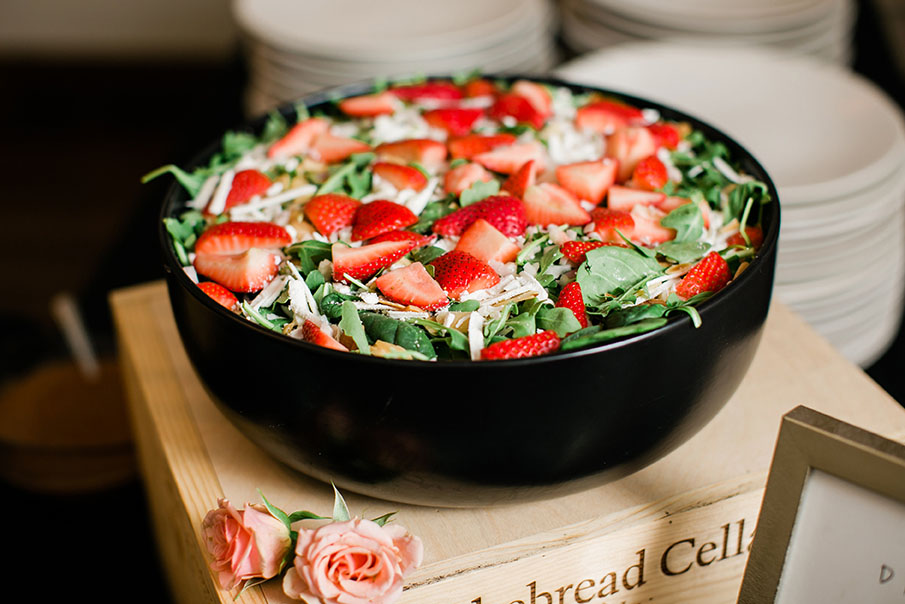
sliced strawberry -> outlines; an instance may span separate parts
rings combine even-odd
[[[444,187],[445,191],[458,197],[461,193],[469,188],[476,182],[488,182],[493,180],[493,175],[480,165],[480,164],[468,162],[457,166],[448,171],[444,178]]]
[[[664,122],[659,122],[648,126],[649,130],[653,136],[657,147],[665,147],[671,150],[676,149],[682,138],[678,129],[671,124]]]
[[[369,240],[369,243],[377,243],[385,241],[403,241],[412,242],[413,246],[412,250],[420,248],[430,244],[436,239],[436,235],[423,235],[407,230],[396,230],[379,235]]]
[[[668,174],[666,166],[660,160],[656,155],[651,155],[637,162],[632,174],[631,182],[634,187],[650,191],[654,191],[663,187],[668,181]]]
[[[233,178],[230,190],[225,201],[223,213],[231,208],[245,203],[257,195],[263,195],[272,184],[269,178],[265,175],[257,170],[250,169],[236,172]],[[205,210],[209,214],[210,202]]]
[[[480,218],[475,221],[464,231],[456,245],[455,250],[466,252],[485,263],[494,260],[504,263],[515,260],[520,250],[519,246],[514,243],[486,220]]]
[[[432,226],[433,232],[443,236],[460,236],[466,228],[479,218],[483,218],[501,232],[508,237],[515,237],[523,234],[528,225],[524,206],[520,200],[514,197],[504,196],[492,196],[478,202],[455,211],[435,221]]]
[[[326,332],[318,325],[307,318],[302,325],[302,339],[307,342],[312,343],[327,348],[348,352],[348,348],[343,345]]]
[[[413,305],[428,311],[439,309],[448,304],[447,296],[440,284],[431,276],[419,261],[389,272],[376,279],[375,286],[390,300],[400,304]]]
[[[269,158],[278,158],[302,155],[308,152],[316,138],[328,131],[329,123],[321,118],[309,118],[296,124],[280,139],[271,145],[267,154]]]
[[[607,195],[607,207],[614,210],[631,211],[634,206],[639,205],[651,205],[656,206],[662,203],[666,200],[666,195],[662,193],[642,190],[640,189],[618,185],[614,185],[609,188]]]
[[[652,134],[646,127],[625,127],[617,130],[606,138],[606,156],[618,160],[619,166],[617,177],[618,182],[624,182],[630,178],[638,162],[656,152],[656,143]]]
[[[594,222],[594,231],[600,236],[602,241],[616,243],[623,243],[624,241],[620,233],[627,238],[632,238],[635,230],[635,222],[631,213],[627,211],[614,209],[603,207],[599,207],[592,210],[591,215]]]
[[[754,249],[759,249],[763,242],[763,232],[760,226],[746,226],[745,231],[751,244]],[[727,245],[734,245],[747,246],[747,245],[740,231],[730,236],[727,240]]]
[[[511,92],[528,100],[536,112],[540,114],[545,119],[549,117],[553,112],[552,108],[553,100],[551,95],[546,87],[538,83],[526,80],[518,80],[511,86]]]
[[[494,96],[497,94],[498,90],[492,82],[486,79],[480,78],[473,78],[466,82],[463,87],[463,91],[466,97],[470,98],[488,96]]]
[[[353,218],[358,208],[362,205],[360,201],[346,195],[335,193],[329,193],[313,197],[304,207],[304,212],[306,216],[322,235],[329,235],[341,229],[352,225]]]
[[[414,167],[388,162],[377,162],[372,167],[373,173],[385,180],[390,182],[398,190],[411,189],[416,191],[420,191],[427,185],[428,181],[422,172]]]
[[[517,139],[514,135],[506,133],[489,135],[481,134],[472,134],[450,140],[447,144],[452,159],[470,159],[476,155],[490,151],[498,147],[511,145],[515,143]]]
[[[358,280],[368,279],[380,270],[393,264],[414,248],[414,241],[384,241],[356,247],[351,247],[339,242],[332,244],[333,277],[337,282],[348,282],[346,275]]]
[[[498,360],[531,357],[552,353],[559,349],[561,341],[555,331],[549,330],[539,333],[508,340],[503,340],[490,345],[481,351],[481,360]]]
[[[395,112],[399,104],[395,96],[387,91],[383,92],[347,98],[340,101],[338,105],[340,110],[348,116],[357,117],[374,117],[380,115],[391,114]]]
[[[494,286],[500,281],[499,275],[485,262],[464,251],[456,249],[445,254],[429,262],[434,269],[435,279],[451,299],[458,300],[465,291],[469,293]]]
[[[522,165],[519,169],[509,176],[502,186],[502,190],[506,191],[512,195],[521,198],[523,197],[526,189],[536,183],[537,173],[537,160],[529,160]]]
[[[576,280],[565,285],[561,291],[555,306],[570,309],[574,314],[582,328],[588,327],[589,323],[588,317],[580,286]]]
[[[636,226],[631,237],[632,241],[639,242],[650,245],[661,243],[675,239],[676,235],[675,229],[662,226],[660,222],[667,214],[655,206],[637,205],[631,211],[632,218]]]
[[[326,163],[333,163],[341,161],[356,153],[366,152],[370,150],[370,146],[362,141],[355,139],[336,136],[327,131],[316,138],[312,147],[311,152],[312,157]]]
[[[608,134],[624,127],[642,124],[644,120],[642,110],[617,101],[609,100],[600,100],[586,105],[577,109],[575,119],[576,128],[580,130],[589,130],[603,134]]]
[[[462,90],[452,82],[444,81],[432,81],[419,84],[396,86],[389,89],[390,93],[401,99],[409,102],[413,102],[427,100],[450,101],[455,101],[464,98]]]
[[[730,271],[727,263],[717,252],[712,251],[695,265],[683,278],[681,282],[676,286],[676,294],[682,298],[687,299],[704,292],[717,292],[727,285],[730,279]]]
[[[588,161],[562,165],[556,167],[556,179],[566,189],[574,194],[579,198],[590,202],[596,205],[602,201],[610,187],[615,183],[618,163],[610,158],[604,158],[598,161]]]
[[[591,222],[591,216],[580,204],[579,200],[567,190],[553,183],[542,183],[537,185],[529,186],[525,191],[523,198],[526,214],[529,224],[544,226],[552,224],[557,225],[583,225]]]
[[[411,210],[403,205],[387,200],[377,200],[359,206],[352,219],[352,241],[359,241],[372,238],[385,233],[402,229],[417,222],[418,218]]]
[[[198,238],[195,245],[195,253],[214,254],[235,254],[243,252],[251,248],[274,249],[281,248],[291,243],[291,237],[283,227],[272,223],[264,222],[224,222],[208,227]]]
[[[446,158],[447,152],[446,146],[441,142],[431,139],[408,139],[399,141],[384,143],[377,146],[375,151],[379,160],[402,164],[409,164],[416,162],[428,169],[434,171],[441,167]]]
[[[252,248],[237,254],[196,253],[193,265],[198,274],[206,277],[218,283],[231,291],[248,293],[258,291],[268,284],[277,274],[281,260],[281,255],[276,252],[259,248]]]
[[[502,122],[505,117],[513,118],[517,123],[529,125],[538,130],[542,128],[545,122],[545,116],[539,112],[529,100],[522,96],[512,93],[506,93],[499,96],[489,110],[488,115],[492,118]]]
[[[484,113],[483,109],[475,108],[447,107],[430,110],[423,113],[423,117],[427,123],[436,128],[445,130],[449,136],[463,136],[470,133],[474,124]]]
[[[591,241],[569,241],[565,242],[560,246],[560,250],[564,256],[571,262],[575,264],[579,264],[585,261],[587,252],[600,247],[613,245],[626,246],[620,238],[620,242]]]
[[[526,162],[535,160],[538,172],[542,172],[545,167],[543,146],[533,141],[505,146],[497,147],[489,151],[477,154],[472,157],[474,161],[493,171],[505,174],[512,174],[518,171]]]
[[[206,281],[198,284],[199,289],[200,289],[215,301],[229,310],[236,311],[238,306],[238,300],[235,295],[222,285],[213,281]]]

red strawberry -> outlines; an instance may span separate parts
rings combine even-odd
[[[448,304],[447,296],[438,282],[432,278],[423,265],[419,261],[389,272],[376,279],[375,286],[390,300],[400,304],[413,305],[428,311],[436,310]]]
[[[549,91],[543,85],[527,80],[518,80],[511,86],[511,92],[528,100],[537,113],[538,113],[545,119],[553,114],[552,105],[553,101]]]
[[[652,191],[662,188],[668,181],[668,174],[666,166],[662,163],[656,155],[650,155],[637,163],[633,171],[631,179],[632,184],[637,188]]]
[[[470,159],[476,155],[490,151],[498,147],[512,145],[516,140],[516,136],[506,133],[489,135],[481,134],[472,134],[453,139],[447,142],[450,154],[452,159]]]
[[[604,242],[622,243],[625,241],[619,236],[619,232],[627,238],[632,238],[635,228],[635,222],[631,213],[623,210],[616,210],[604,207],[599,207],[592,210],[591,215],[594,222],[594,230],[601,238]]]
[[[474,78],[464,84],[464,95],[469,98],[487,96],[495,96],[498,91],[495,85],[488,80],[481,78]]]
[[[512,93],[506,93],[499,96],[489,110],[488,114],[491,118],[501,121],[506,117],[511,117],[518,123],[527,124],[536,129],[542,129],[546,118],[532,104],[529,100],[522,96]]]
[[[372,238],[382,234],[404,228],[417,222],[418,218],[411,210],[404,206],[388,200],[377,200],[359,206],[352,219],[352,241],[358,241]]]
[[[329,127],[329,123],[321,118],[310,118],[298,123],[294,126],[280,139],[270,146],[267,155],[271,158],[296,156],[306,154],[316,138],[325,133]]]
[[[455,211],[435,221],[432,227],[433,232],[443,236],[458,236],[479,217],[484,219],[508,237],[514,237],[523,234],[528,225],[524,207],[521,201],[517,198],[505,196],[491,196],[483,200]]]
[[[328,348],[348,352],[348,348],[343,345],[322,329],[319,325],[306,318],[302,326],[302,338],[304,341]]]
[[[326,132],[317,137],[314,142],[311,152],[312,157],[326,163],[333,163],[341,161],[353,154],[365,152],[370,150],[370,145],[356,139],[333,136],[330,132]]]
[[[555,331],[548,330],[540,333],[497,342],[483,349],[481,355],[481,360],[498,360],[531,357],[552,353],[559,349],[561,341]]]
[[[225,222],[209,226],[198,238],[195,245],[195,252],[202,254],[238,254],[251,248],[274,249],[281,248],[291,243],[291,238],[284,228],[276,224],[265,222]]]
[[[389,114],[393,114],[399,104],[395,96],[387,91],[383,92],[347,98],[340,101],[338,105],[340,110],[347,115],[354,117],[374,117],[380,115]]]
[[[450,107],[430,110],[423,113],[423,117],[427,123],[436,128],[445,130],[449,136],[464,136],[471,132],[474,123],[483,115],[484,111],[479,108],[470,108]]]
[[[544,159],[544,148],[536,142],[528,142],[499,147],[473,156],[472,160],[481,164],[485,167],[496,172],[507,174],[516,173],[527,161],[535,160],[539,172],[543,171],[545,166]]]
[[[618,130],[606,138],[606,156],[618,160],[619,166],[617,177],[618,182],[624,182],[630,178],[637,163],[656,152],[656,143],[650,131],[643,127],[626,127]]]
[[[614,245],[625,246],[621,239],[619,243],[613,242],[595,241],[591,240],[587,241],[569,241],[565,242],[560,246],[560,250],[564,256],[571,262],[575,264],[579,264],[585,261],[587,252],[593,249],[605,246],[610,246]]]
[[[253,170],[243,170],[235,173],[232,181],[230,190],[225,202],[223,212],[227,211],[231,208],[245,203],[255,196],[264,194],[272,183],[268,177],[259,171]],[[210,202],[207,207],[210,208]]]
[[[271,281],[278,271],[281,258],[279,253],[259,248],[252,248],[237,254],[196,253],[193,265],[198,274],[207,277],[234,292],[254,292],[260,290]]]
[[[763,232],[760,226],[746,226],[745,230],[752,247],[757,249],[763,244]],[[732,235],[727,239],[727,245],[738,245],[745,246],[747,245],[741,233],[740,232]]]
[[[444,188],[447,193],[451,193],[458,196],[464,191],[471,187],[476,182],[488,182],[492,180],[493,176],[479,164],[473,163],[464,163],[453,168],[446,173],[444,180]]]
[[[431,261],[430,265],[434,267],[434,277],[450,298],[458,301],[464,292],[469,293],[494,286],[499,282],[500,277],[488,264],[466,252],[457,249],[449,252]]]
[[[607,207],[614,210],[630,211],[637,205],[650,205],[657,206],[665,202],[666,198],[665,194],[657,192],[646,191],[639,189],[617,185],[613,185],[609,190],[607,194]]]
[[[356,247],[351,247],[339,242],[332,244],[333,277],[335,281],[348,282],[346,275],[358,280],[368,279],[380,270],[393,264],[414,248],[414,241],[384,241]]]
[[[676,149],[681,139],[681,135],[676,127],[666,122],[659,122],[648,126],[648,130],[651,132],[658,147],[665,147],[672,150]]]
[[[305,215],[322,235],[329,235],[352,224],[353,217],[360,206],[361,202],[351,197],[335,193],[329,193],[313,197],[304,207]]]
[[[587,104],[576,111],[575,124],[578,129],[585,129],[604,134],[608,134],[626,126],[637,125],[644,122],[643,114],[640,109],[631,106],[617,101],[609,100],[602,100]]]
[[[523,198],[526,214],[529,224],[544,226],[551,224],[560,225],[584,225],[591,221],[591,216],[580,204],[577,198],[565,189],[553,183],[548,182],[530,186],[526,189]]]
[[[463,233],[456,245],[455,250],[466,252],[485,263],[494,260],[504,263],[515,260],[520,250],[519,246],[514,243],[486,220],[479,218],[472,223]]]
[[[411,102],[426,100],[455,101],[463,98],[464,94],[460,88],[451,82],[445,81],[432,81],[419,84],[396,86],[389,89],[390,93],[403,100]]]
[[[535,184],[537,175],[537,160],[529,160],[522,165],[519,169],[509,176],[502,186],[502,190],[506,191],[515,196],[521,198],[523,197],[527,188]]]
[[[432,139],[408,139],[399,141],[384,143],[377,146],[375,150],[380,161],[386,161],[403,164],[419,163],[429,170],[436,170],[442,165],[446,158],[447,152],[446,146],[442,143]]]
[[[590,202],[596,205],[602,201],[610,187],[615,183],[618,165],[616,161],[610,158],[604,158],[598,161],[588,161],[562,165],[556,167],[556,178],[561,185],[579,198]]]
[[[712,251],[694,266],[683,278],[676,288],[676,292],[682,299],[687,299],[704,292],[717,292],[727,285],[730,279],[730,274],[727,262],[716,252]]]
[[[631,214],[635,224],[634,232],[630,238],[634,241],[649,245],[661,243],[675,239],[677,230],[660,225],[662,218],[666,216],[665,212],[655,206],[637,205],[632,209]]]
[[[414,246],[412,249],[417,249],[430,244],[436,239],[436,235],[423,235],[407,230],[396,230],[379,235],[369,240],[369,243],[377,243],[385,241],[405,241],[412,242]]]
[[[428,181],[422,172],[416,168],[389,162],[377,162],[372,167],[372,171],[381,178],[390,182],[397,190],[409,189],[420,191],[427,185]]]
[[[589,322],[581,290],[580,285],[576,280],[565,285],[562,289],[555,306],[571,309],[582,328],[588,327]]]
[[[199,288],[216,302],[231,311],[237,311],[238,301],[234,294],[220,284],[213,281],[206,281],[198,284]]]

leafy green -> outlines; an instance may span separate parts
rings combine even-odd
[[[341,318],[339,325],[343,332],[354,341],[359,352],[366,355],[370,353],[370,348],[357,308],[353,302],[348,300],[343,302],[341,309]]]
[[[767,187],[764,183],[757,181],[750,181],[736,186],[728,195],[728,201],[726,211],[727,215],[724,219],[727,221],[734,217],[740,220],[746,212],[746,208],[750,208],[753,201],[761,204],[769,202],[771,198]]]
[[[187,250],[192,248],[197,238],[206,226],[206,222],[200,211],[191,210],[183,213],[177,218],[168,217],[163,219],[165,227],[171,236],[174,249],[180,262],[183,266],[187,266],[191,264],[188,259]]]
[[[436,353],[426,332],[422,329],[407,322],[391,318],[379,313],[366,311],[358,313],[370,342],[381,340],[420,354],[429,359],[436,358]]]
[[[459,199],[461,207],[465,207],[478,202],[486,198],[497,194],[500,189],[500,185],[499,181],[493,179],[487,182],[481,181],[476,181],[469,188],[462,192]]]
[[[544,330],[554,330],[560,338],[564,337],[581,329],[581,325],[571,309],[562,307],[557,308],[544,306],[537,312],[536,319],[537,327]]]
[[[340,319],[342,315],[342,307],[344,302],[357,300],[357,296],[348,295],[333,291],[327,294],[319,301],[318,306],[320,313],[332,321]]]
[[[331,170],[330,174],[318,188],[315,195],[320,195],[333,192],[340,192],[359,199],[370,191],[372,174],[368,166],[375,156],[373,153],[367,152],[351,155],[348,161]]]
[[[711,248],[710,244],[704,242],[692,241],[682,242],[668,241],[659,245],[655,250],[658,253],[679,263],[690,263],[704,256]]]
[[[644,320],[663,317],[667,311],[667,307],[662,304],[637,304],[639,305],[630,306],[612,311],[606,315],[603,323],[606,328],[613,328],[620,327]]]
[[[682,243],[692,241],[697,241],[702,235],[704,228],[704,222],[702,213],[699,207],[694,203],[685,203],[672,211],[659,222],[662,226],[676,230],[676,235],[673,241],[677,243]]]
[[[309,271],[305,279],[305,282],[310,291],[314,292],[322,285],[327,281],[325,279],[320,271],[314,270]]]
[[[489,345],[500,334],[501,330],[505,325],[509,317],[510,313],[515,305],[514,303],[509,303],[502,309],[498,318],[485,323],[483,328],[484,342],[485,346]]]
[[[433,260],[447,252],[442,248],[434,246],[429,246],[415,251],[411,253],[412,257],[416,262],[420,262],[421,264],[426,265]]]
[[[466,351],[470,351],[468,337],[461,332],[455,329],[434,321],[426,319],[415,318],[410,320],[410,322],[423,326],[432,331],[444,334],[444,340],[446,344],[451,350]]]
[[[261,141],[267,143],[271,143],[283,137],[289,130],[288,122],[279,111],[274,110],[269,113],[261,134]]]
[[[196,170],[191,173],[186,172],[177,166],[170,163],[144,175],[141,179],[141,183],[144,184],[161,176],[168,173],[173,175],[174,177],[193,198],[197,196],[201,189],[209,174],[202,170]]]
[[[430,230],[431,225],[438,219],[449,214],[455,209],[454,200],[445,199],[447,200],[440,200],[428,203],[419,215],[419,221],[409,229],[422,234]]]
[[[522,265],[533,259],[542,248],[544,244],[549,240],[549,236],[544,234],[540,234],[528,239],[516,258],[517,265]]]
[[[450,304],[449,310],[457,312],[472,312],[476,310],[480,307],[480,302],[477,300],[469,300],[462,302],[454,302]]]
[[[636,285],[639,281],[650,278],[662,272],[662,269],[657,261],[629,248],[614,246],[606,246],[588,251],[585,262],[578,267],[576,279],[579,282],[586,306],[593,307],[600,307],[611,297]]]
[[[598,326],[585,329],[563,339],[561,345],[561,350],[569,350],[581,348],[613,340],[619,338],[643,333],[657,329],[666,324],[667,318],[650,318],[619,327],[603,329]]]
[[[286,248],[286,254],[295,255],[299,258],[301,272],[307,274],[312,271],[316,270],[319,263],[332,258],[332,244],[313,240],[308,240],[295,243]]]

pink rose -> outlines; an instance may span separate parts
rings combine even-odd
[[[390,523],[382,527],[371,520],[355,518],[349,521],[331,523],[314,530],[300,531],[295,550],[294,566],[288,569],[283,580],[283,591],[291,598],[309,600],[319,599],[325,604],[391,604],[401,595],[404,577],[410,570],[419,566],[423,555],[423,547],[419,538],[408,534],[402,526]]]
[[[287,554],[292,546],[289,529],[279,520],[270,514],[263,505],[246,504],[245,509],[241,511],[232,506],[227,499],[219,499],[219,508],[209,511],[202,522],[202,533],[207,549],[213,560],[209,566],[217,573],[220,584],[224,589],[231,589],[244,580],[252,578],[268,579],[275,576],[281,571]]]

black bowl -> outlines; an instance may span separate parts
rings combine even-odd
[[[452,507],[484,506],[556,496],[603,484],[633,472],[669,453],[709,422],[737,389],[756,351],[770,303],[779,230],[779,208],[776,190],[762,166],[734,140],[698,119],[650,101],[612,91],[579,86],[552,79],[540,80],[582,92],[597,90],[637,106],[657,109],[665,119],[689,122],[712,140],[723,141],[744,171],[767,184],[773,200],[763,208],[764,243],[752,264],[727,288],[698,306],[703,325],[698,328],[681,312],[660,329],[591,348],[533,358],[493,362],[389,360],[329,350],[267,330],[227,311],[200,291],[180,268],[163,225],[159,230],[171,304],[182,340],[194,368],[223,413],[250,439],[283,463],[305,474],[369,496],[408,503]],[[301,99],[313,110],[338,98],[370,92],[372,85],[363,83],[338,88]],[[184,206],[186,194],[174,184],[164,202],[161,217],[177,215]],[[204,165],[217,147],[214,143],[196,162]],[[288,105],[280,109],[288,118],[295,111]],[[263,125],[261,120],[247,126],[254,131]]]

